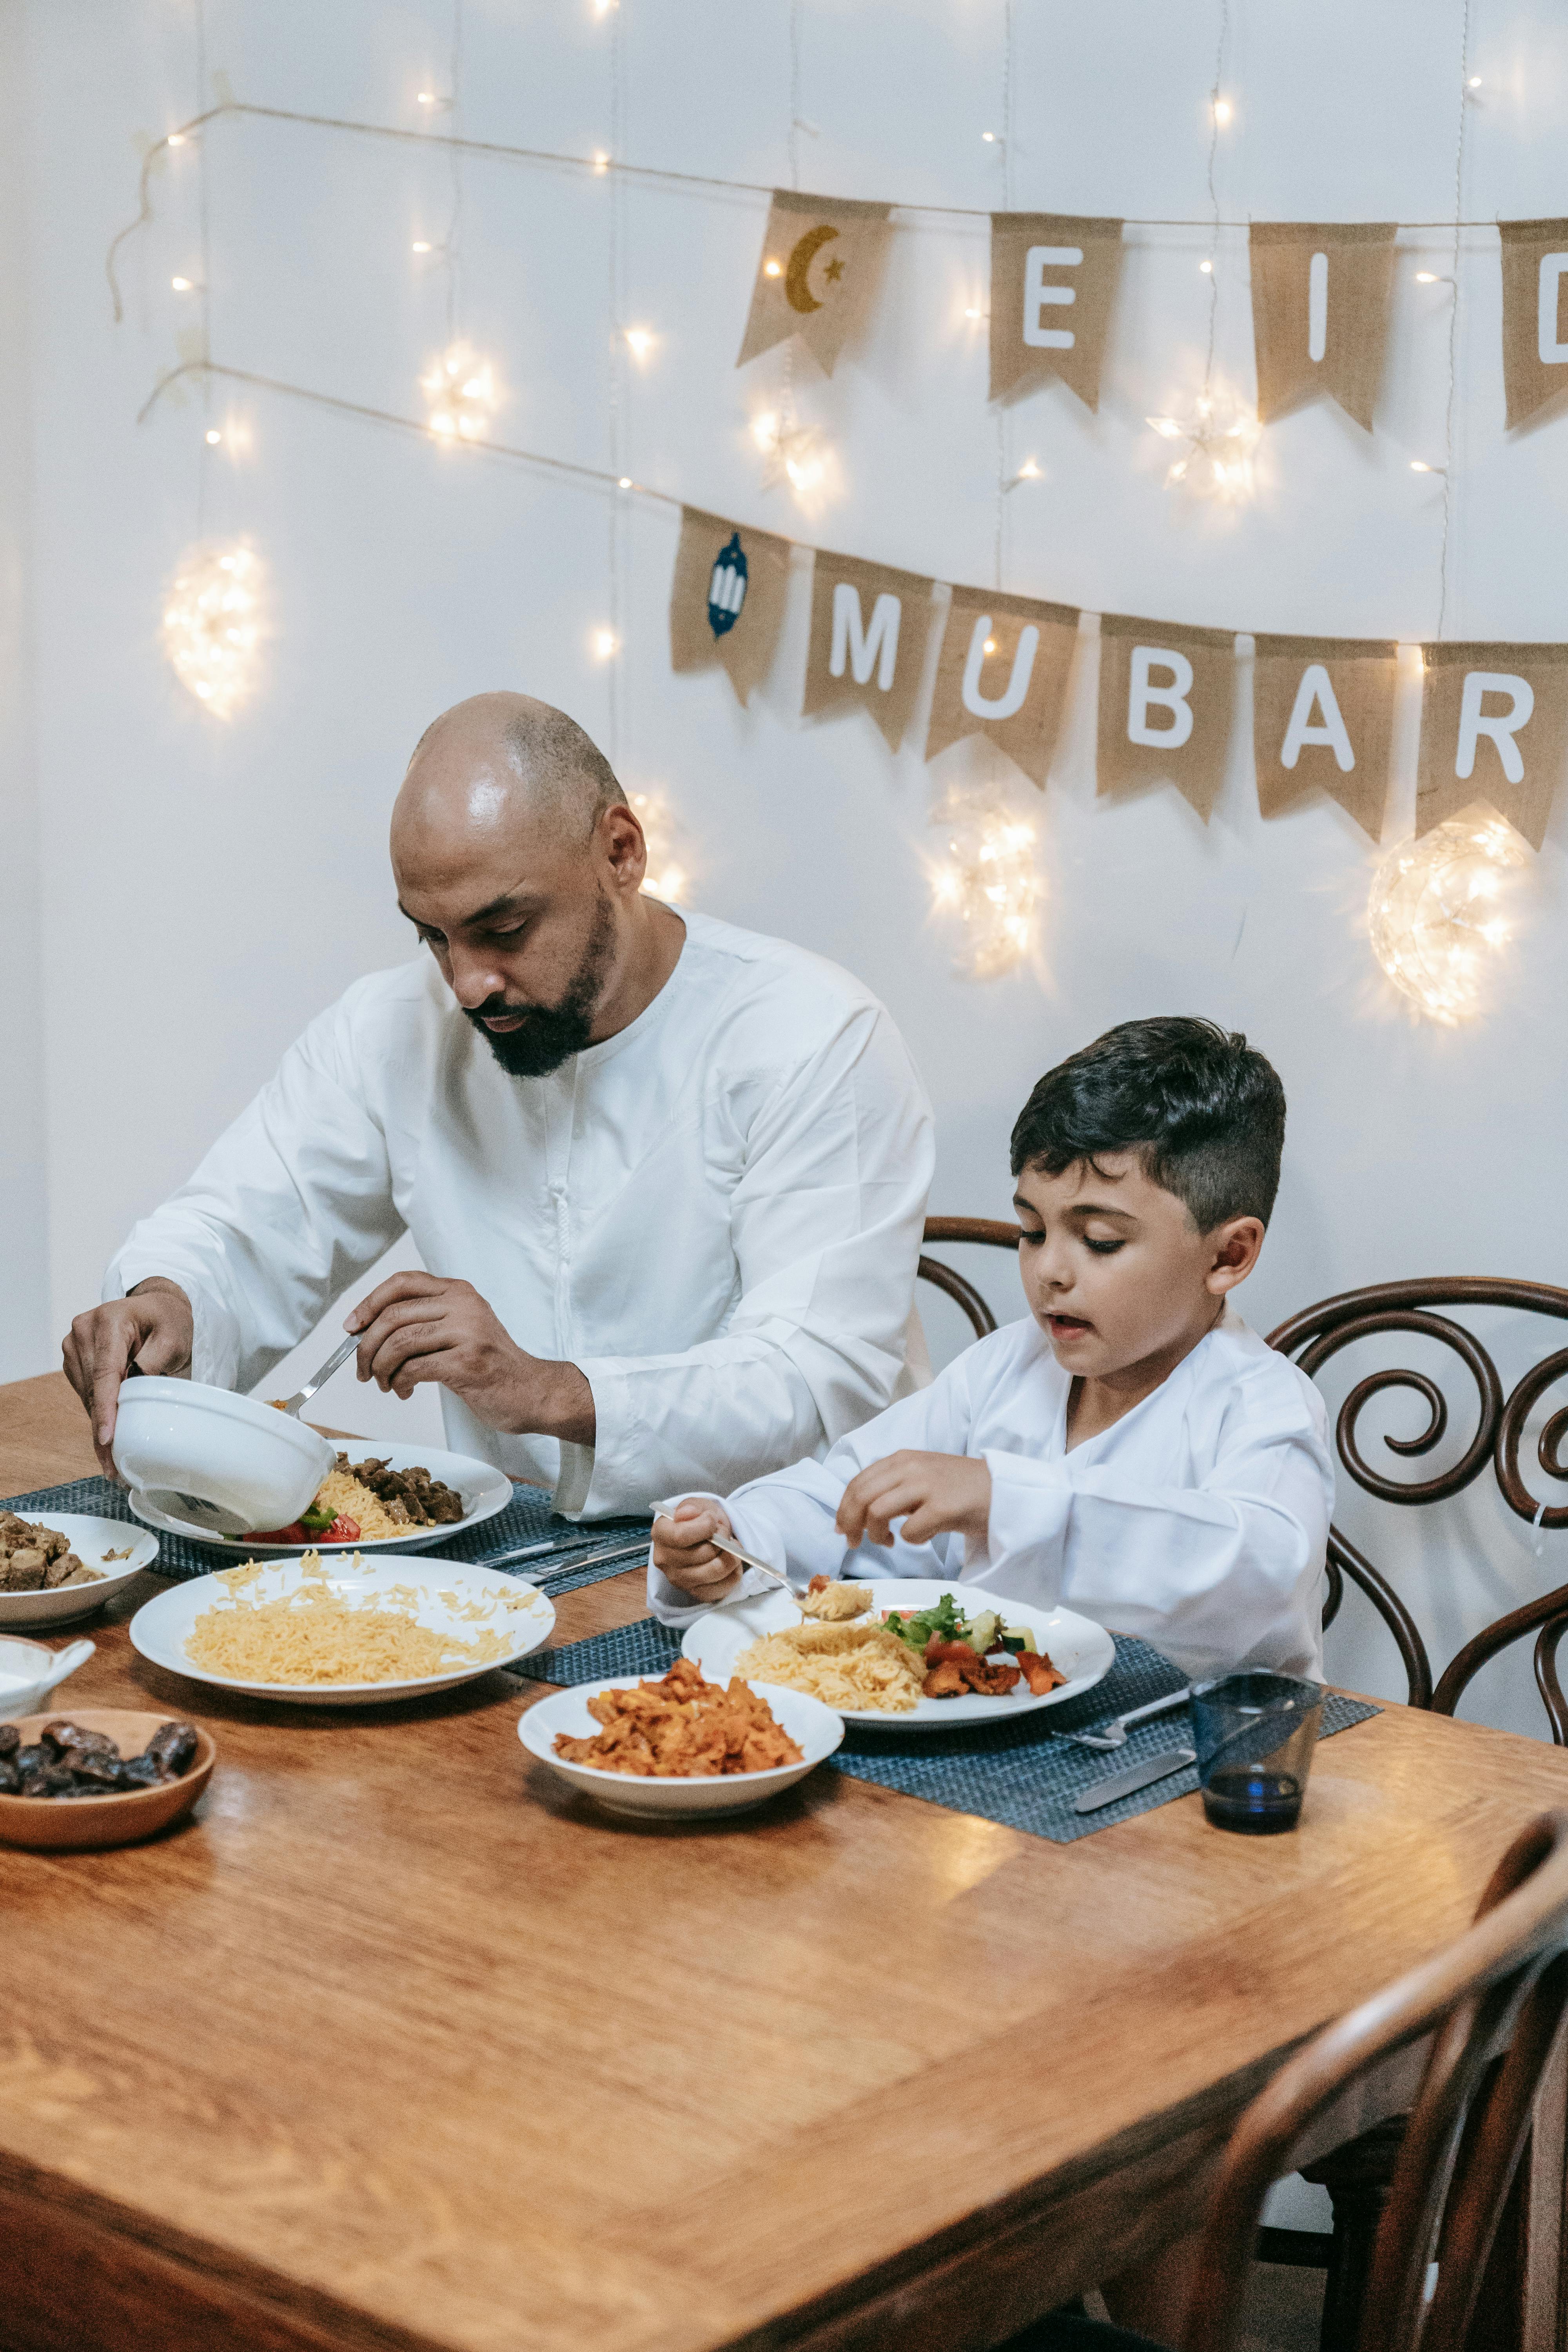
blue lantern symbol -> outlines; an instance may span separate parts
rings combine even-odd
[[[749,567],[737,530],[717,557],[710,578],[707,618],[716,639],[730,632],[739,618],[747,591]]]

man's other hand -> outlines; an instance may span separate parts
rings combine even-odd
[[[918,1546],[940,1533],[956,1532],[979,1544],[986,1540],[991,1500],[991,1475],[984,1458],[903,1450],[869,1465],[847,1486],[837,1514],[836,1526],[852,1548],[866,1540],[884,1547],[892,1544],[892,1520],[903,1518],[903,1541]]]
[[[590,1446],[595,1441],[595,1419],[591,1385],[574,1364],[536,1359],[516,1345],[486,1300],[468,1282],[410,1270],[392,1276],[370,1294],[345,1320],[344,1330],[360,1333],[356,1376],[406,1400],[421,1381],[438,1381],[489,1427],[506,1433],[536,1433]]]
[[[652,1561],[667,1579],[693,1600],[711,1606],[739,1586],[742,1571],[731,1556],[716,1550],[710,1538],[733,1535],[727,1515],[717,1504],[687,1497],[677,1506],[672,1515],[655,1517],[652,1532]]]
[[[95,1450],[105,1475],[117,1479],[111,1452],[120,1389],[133,1360],[143,1373],[189,1377],[194,1340],[194,1315],[188,1297],[177,1285],[163,1277],[149,1277],[126,1297],[76,1316],[62,1348],[63,1370],[89,1413]]]

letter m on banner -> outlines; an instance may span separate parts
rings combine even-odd
[[[838,582],[834,586],[832,637],[829,668],[834,678],[843,678],[847,664],[857,685],[867,686],[875,667],[877,687],[884,695],[891,690],[894,681],[901,614],[901,598],[885,591],[876,597],[868,628],[863,625],[859,589],[849,582]]]
[[[931,610],[931,579],[819,551],[814,559],[811,624],[802,710],[806,717],[850,703],[868,709],[891,748],[897,749],[910,713],[921,677]]]

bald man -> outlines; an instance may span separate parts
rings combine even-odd
[[[879,1003],[847,972],[805,951],[647,898],[643,832],[603,754],[567,716],[525,696],[488,693],[447,711],[418,744],[394,809],[390,848],[399,902],[427,953],[360,982],[311,1025],[180,1192],[138,1225],[108,1270],[102,1305],[75,1318],[63,1354],[106,1468],[127,1365],[249,1391],[406,1230],[426,1269],[386,1279],[351,1315],[360,1377],[406,1398],[420,1381],[438,1382],[449,1445],[553,1489],[558,1508],[583,1517],[638,1510],[674,1490],[731,1488],[825,1449],[907,1389],[913,1282],[933,1155],[929,1108],[900,1038]]]

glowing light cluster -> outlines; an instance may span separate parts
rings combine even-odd
[[[1231,504],[1250,498],[1255,487],[1253,458],[1263,430],[1255,413],[1224,394],[1206,391],[1196,399],[1193,421],[1184,423],[1169,415],[1148,416],[1146,422],[1161,438],[1184,445],[1166,471],[1166,488],[1181,487],[1196,495],[1212,497]]]
[[[931,822],[943,833],[943,852],[927,866],[933,915],[955,920],[959,928],[954,966],[963,976],[978,979],[996,978],[1020,961],[1032,947],[1042,885],[1035,856],[1036,828],[992,796],[954,790],[941,803]]]
[[[437,438],[450,442],[481,437],[500,402],[492,367],[466,343],[455,343],[434,362],[418,382],[426,400],[428,428]]]
[[[1396,848],[1379,868],[1372,886],[1367,913],[1373,952],[1385,975],[1430,1018],[1445,1025],[1456,1025],[1483,1010],[1489,968],[1512,934],[1503,903],[1511,874],[1528,864],[1528,851],[1517,833],[1491,810],[1479,804]]]
[[[629,794],[630,803],[643,827],[647,851],[647,865],[641,891],[666,903],[689,902],[690,876],[674,853],[677,828],[668,804],[659,794],[645,792]]]
[[[785,480],[802,509],[809,512],[822,501],[829,478],[829,450],[816,428],[791,425],[774,412],[754,415],[751,426],[753,442],[763,456],[763,488],[769,488]]]
[[[169,589],[162,621],[162,638],[166,656],[182,684],[216,717],[229,719],[247,698],[255,686],[261,634],[261,567],[253,551],[242,542],[194,549],[183,559]]]

